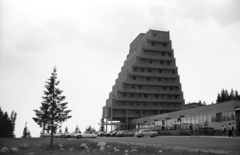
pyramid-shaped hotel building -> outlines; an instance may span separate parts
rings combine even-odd
[[[176,111],[180,110],[181,106],[185,104],[176,62],[174,56],[174,52],[172,48],[172,43],[168,31],[162,31],[151,29],[146,33],[141,33],[134,39],[130,45],[130,50],[118,76],[106,102],[106,104],[103,108],[103,117],[108,121],[119,121],[118,128],[123,129],[132,129],[131,120],[134,119]]]

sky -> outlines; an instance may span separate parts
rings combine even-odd
[[[89,124],[98,131],[103,108],[129,51],[129,46],[133,39],[140,33],[145,33],[151,28],[170,31],[171,39],[185,102],[193,102],[204,101],[208,104],[215,103],[218,93],[223,89],[240,91],[240,0],[234,0],[150,0],[95,0],[81,1],[43,0],[39,1],[25,0],[0,0],[0,108],[10,114],[12,110],[17,112],[15,135],[21,137],[26,122],[33,137],[39,137],[41,129],[31,118],[35,117],[34,109],[40,109],[45,83],[50,77],[56,65],[60,88],[68,103],[68,109],[73,111],[69,114],[73,117],[62,124],[62,131],[67,126],[69,131],[74,131],[77,125],[83,132]]]

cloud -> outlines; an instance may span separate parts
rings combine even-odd
[[[190,0],[184,0],[180,1],[175,1],[175,9],[177,10],[175,15],[182,17],[184,19],[189,19],[189,18],[194,20],[197,22],[203,22],[211,20],[216,22],[221,26],[226,26],[232,24],[238,23],[240,20],[240,1],[238,0],[230,0],[216,1],[198,0],[194,1]]]

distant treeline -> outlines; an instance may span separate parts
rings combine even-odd
[[[216,103],[226,102],[227,101],[236,100],[240,101],[240,95],[239,95],[237,90],[233,91],[235,90],[231,89],[230,93],[226,90],[222,89],[222,90],[219,94],[218,92]]]
[[[9,117],[7,112],[4,113],[1,108],[0,106],[0,138],[13,138],[15,137],[14,133],[15,129],[15,123],[17,115],[17,113],[13,111],[12,112],[10,116],[11,117]]]

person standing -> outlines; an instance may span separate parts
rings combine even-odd
[[[197,136],[199,136],[199,127],[197,123],[196,126],[195,130],[197,131],[195,131]]]
[[[222,127],[223,136],[227,135],[226,134],[226,128],[223,124]]]
[[[232,135],[232,126],[230,122],[228,126],[228,132],[230,138]]]
[[[237,136],[236,130],[234,129],[236,129],[235,126],[234,121],[232,124],[232,138],[234,135]]]
[[[193,134],[193,125],[191,123],[189,127],[190,131],[190,135],[192,138]]]

